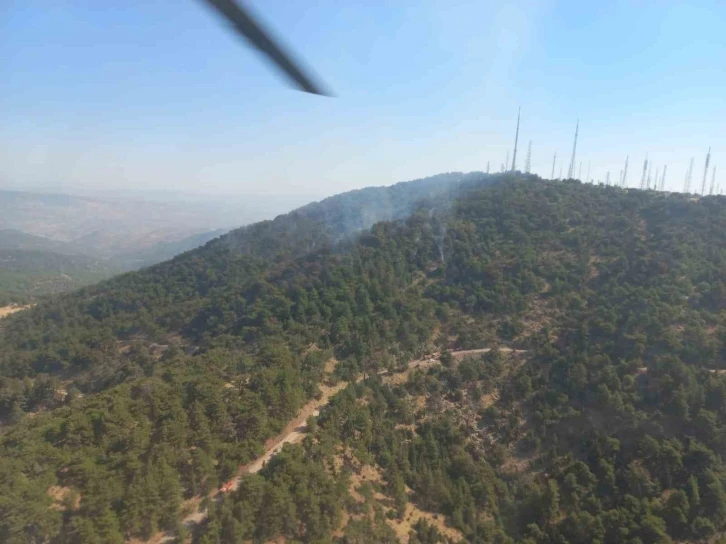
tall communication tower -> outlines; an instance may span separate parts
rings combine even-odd
[[[628,166],[629,158],[629,154],[626,158],[624,169],[622,172],[621,186],[626,186],[627,180]]]
[[[689,193],[691,185],[693,169],[694,162],[694,158],[691,158],[690,164],[686,174],[684,186],[684,193]]]
[[[518,136],[519,132],[520,120],[521,106],[518,110],[518,114],[516,130],[513,156],[511,170],[515,172],[516,166],[517,151],[518,143]],[[507,165],[508,163],[508,157],[507,159]]]
[[[490,163],[491,162],[487,161],[487,168],[486,173],[489,174],[490,172]]]
[[[646,153],[646,157],[644,162],[642,176],[640,186],[640,190],[645,189],[647,172],[648,168],[648,156]]]
[[[663,191],[664,191],[666,175],[667,167],[665,164],[660,184],[660,190]]]
[[[605,184],[608,185],[610,184],[610,174],[609,170],[606,174]]]
[[[659,167],[657,167],[655,176],[653,180],[653,187],[652,185],[653,190],[657,190],[658,189],[659,181],[659,176],[660,172],[659,171]]]
[[[528,146],[528,150],[525,165],[525,171],[526,173],[530,173],[531,169],[531,154],[532,142],[530,139]]]
[[[572,179],[574,175],[575,160],[576,156],[577,143],[579,131],[579,118],[576,125],[576,130],[574,139],[572,155],[568,173],[568,179]]]
[[[706,179],[708,171],[710,160],[711,153],[711,149],[710,146],[706,157],[703,178],[701,193],[703,195],[705,195]]]
[[[587,177],[586,182],[588,182],[589,183],[591,179],[590,177],[591,165],[591,161],[588,161]]]
[[[712,195],[714,194],[715,188],[716,169],[715,164],[712,171],[712,176],[710,189],[709,194]]]
[[[646,189],[650,189],[651,187],[651,181],[652,165],[652,161],[650,161],[648,165],[647,179],[646,184]]]
[[[619,175],[619,186],[621,186],[623,185],[624,175],[624,171],[625,170],[621,169]]]
[[[509,150],[507,150],[506,160],[505,161],[504,166],[505,164],[505,169],[508,168],[509,162]],[[504,169],[503,170],[504,172]]]
[[[552,166],[551,179],[554,179],[555,172],[555,168],[557,155],[556,150],[554,153]]]

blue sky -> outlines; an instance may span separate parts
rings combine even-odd
[[[291,90],[278,74],[198,0],[101,2],[75,0],[4,0],[0,8],[0,187],[81,191],[95,188],[200,192],[226,194],[307,194],[319,196],[370,185],[382,185],[447,171],[498,169],[513,143],[517,106],[522,106],[520,162],[523,166],[527,142],[532,139],[532,168],[549,178],[554,151],[566,173],[576,118],[580,118],[579,158],[595,179],[617,178],[626,154],[630,154],[629,185],[637,185],[646,151],[658,169],[668,163],[667,187],[680,190],[690,156],[697,158],[694,178],[700,182],[706,149],[713,146],[713,161],[726,175],[726,3],[720,0],[695,2],[599,2],[530,0],[522,2],[367,2],[247,0],[249,5],[320,75],[337,97],[323,98]]]

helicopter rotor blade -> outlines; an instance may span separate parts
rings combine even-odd
[[[279,43],[272,38],[269,32],[264,29],[258,20],[253,17],[251,13],[233,0],[204,0],[214,8],[230,22],[235,29],[260,51],[266,55],[270,60],[292,80],[299,89],[306,92],[325,96],[329,96],[310,74],[306,74],[299,64],[294,61],[289,53],[285,52]]]

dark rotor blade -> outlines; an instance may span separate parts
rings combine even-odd
[[[252,16],[249,12],[233,0],[206,0],[206,2],[215,8],[220,13],[233,25],[235,29],[251,42],[254,46],[266,55],[303,91],[324,96],[328,95],[313,79],[310,75],[306,75],[300,67],[294,62],[289,54],[283,51],[279,43],[275,43],[270,36]]]

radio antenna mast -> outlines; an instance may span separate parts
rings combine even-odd
[[[579,118],[576,125],[576,130],[574,139],[572,155],[568,173],[568,179],[572,179],[574,175],[574,171],[576,154],[577,144],[579,129]]]
[[[715,164],[712,171],[712,176],[710,190],[709,194],[712,195],[714,194],[715,188],[716,169]]]
[[[703,178],[701,194],[705,196],[706,179],[708,171],[710,160],[711,153],[711,149],[710,146],[706,157],[704,172],[703,177]]]
[[[665,181],[666,177],[667,165],[665,165],[664,168],[660,184],[660,190],[663,191],[664,191]]]
[[[651,179],[652,165],[652,161],[650,161],[648,165],[647,180],[645,189],[650,189],[651,187]]]
[[[648,167],[648,154],[646,154],[646,157],[644,162],[642,176],[640,186],[640,190],[645,189],[646,179]]]
[[[517,124],[516,128],[514,148],[512,163],[511,170],[515,172],[516,166],[517,151],[518,143],[518,136],[519,132],[520,120],[521,106],[518,110]],[[507,162],[508,164],[508,157]]]
[[[694,158],[692,157],[690,161],[690,164],[688,169],[686,175],[684,186],[684,193],[689,193],[692,179],[693,168],[694,162]]]

